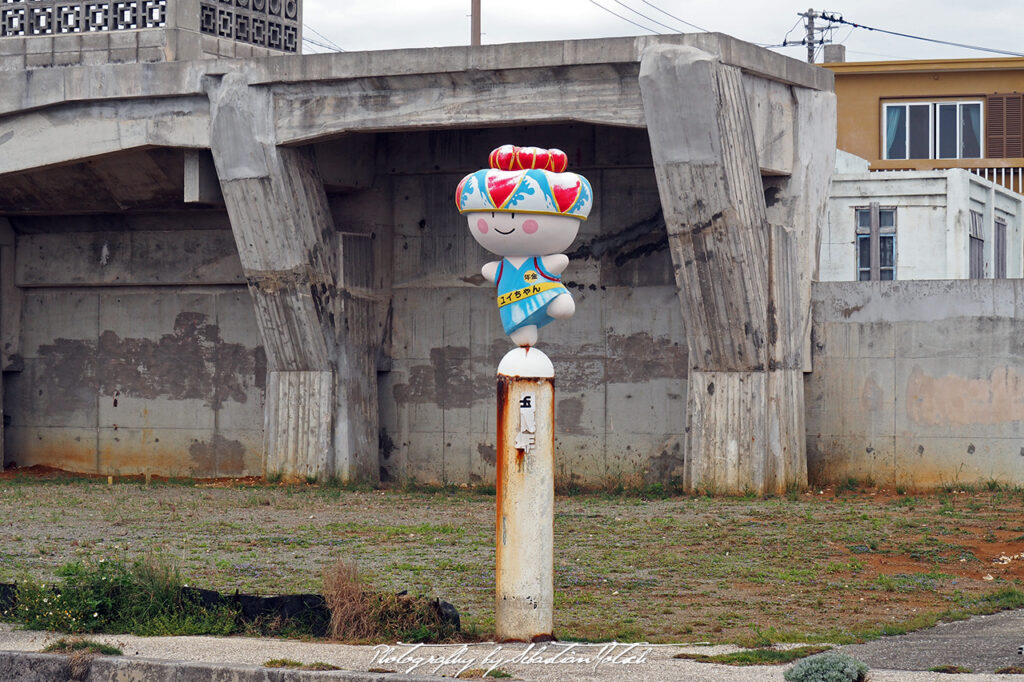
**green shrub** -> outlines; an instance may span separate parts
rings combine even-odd
[[[236,628],[237,610],[228,606],[206,607],[189,598],[182,591],[182,581],[177,569],[150,558],[129,563],[119,561],[71,562],[56,571],[62,582],[56,586],[27,580],[17,586],[16,604],[10,616],[30,629],[76,633],[95,632],[120,632],[148,636],[166,635],[231,634]]]
[[[868,668],[864,663],[848,655],[828,652],[802,660],[784,673],[784,679],[788,682],[861,682],[865,679]]]

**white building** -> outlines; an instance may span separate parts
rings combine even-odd
[[[839,151],[829,199],[829,214],[821,246],[819,280],[824,281],[997,278],[1024,278],[1024,196],[963,169],[867,172],[867,161]]]

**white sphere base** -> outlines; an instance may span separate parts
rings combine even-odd
[[[554,366],[545,354],[536,348],[524,347],[518,347],[509,351],[500,362],[497,370],[497,374],[512,377],[535,378],[554,378]]]

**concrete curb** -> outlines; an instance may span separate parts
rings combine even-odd
[[[9,651],[0,651],[0,681],[37,682],[52,682],[56,680],[78,680],[93,682],[207,682],[212,679],[221,682],[301,682],[327,680],[346,682],[437,682],[446,679],[442,677],[346,671],[311,671],[269,668],[254,665],[220,664],[163,660],[133,657],[97,657],[90,662],[85,675],[74,676],[70,657],[62,654],[46,654]]]

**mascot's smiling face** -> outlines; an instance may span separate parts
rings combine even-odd
[[[466,213],[470,230],[475,240],[489,252],[506,257],[525,257],[549,255],[567,250],[577,235],[580,223],[578,219],[568,216],[522,213],[494,212],[475,211]]]

